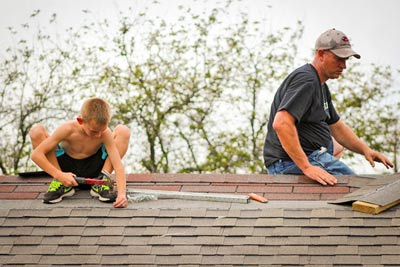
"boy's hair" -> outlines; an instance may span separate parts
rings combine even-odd
[[[109,105],[106,100],[99,98],[90,98],[84,102],[81,108],[80,114],[82,119],[87,122],[93,121],[99,124],[106,125],[110,122],[111,114]]]

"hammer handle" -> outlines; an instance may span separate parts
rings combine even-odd
[[[79,183],[77,184],[83,185],[88,184],[86,185],[100,184],[104,184],[105,181],[97,179],[88,178],[80,177],[75,177],[75,180]]]

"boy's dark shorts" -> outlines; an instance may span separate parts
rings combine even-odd
[[[64,172],[69,172],[73,173],[79,177],[91,178],[95,178],[99,176],[103,167],[105,161],[108,155],[104,145],[102,145],[98,151],[90,157],[82,159],[75,159],[66,154],[64,150],[61,145],[58,145],[56,152],[56,156],[61,169]]]

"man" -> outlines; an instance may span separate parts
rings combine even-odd
[[[293,71],[283,82],[276,93],[271,108],[267,134],[264,147],[264,162],[269,174],[302,174],[324,185],[333,185],[338,182],[333,175],[346,174],[355,174],[348,166],[332,155],[332,136],[341,146],[364,156],[374,168],[375,161],[383,163],[387,168],[393,167],[393,163],[381,153],[373,150],[360,140],[348,126],[341,120],[332,103],[329,89],[326,80],[338,78],[346,67],[346,61],[352,56],[359,59],[360,55],[352,49],[348,38],[344,33],[335,29],[331,29],[320,35],[316,42],[314,59],[311,64],[307,64]]]
[[[31,156],[32,159],[37,165],[54,178],[51,183],[47,192],[44,197],[43,203],[56,203],[61,201],[65,197],[72,196],[75,192],[73,187],[79,185],[74,177],[88,177],[92,178],[97,177],[104,180],[110,181],[109,173],[115,170],[118,194],[116,198],[107,185],[93,185],[91,191],[91,195],[99,198],[100,201],[109,202],[114,202],[114,208],[126,207],[128,203],[126,196],[126,180],[124,168],[121,159],[125,154],[128,147],[130,136],[130,131],[126,126],[118,125],[113,133],[108,126],[111,117],[109,105],[105,100],[98,98],[92,98],[85,101],[82,106],[80,114],[76,120],[66,122],[57,128],[53,134],[49,135],[45,127],[41,125],[37,125],[32,128],[30,132],[30,136],[32,143],[34,149]]]

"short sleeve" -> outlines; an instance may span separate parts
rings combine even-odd
[[[313,94],[314,90],[313,83],[301,81],[299,78],[297,81],[292,81],[286,92],[283,97],[280,105],[277,111],[285,110],[291,114],[295,118],[296,122],[300,122],[312,104],[312,97],[309,96]]]

